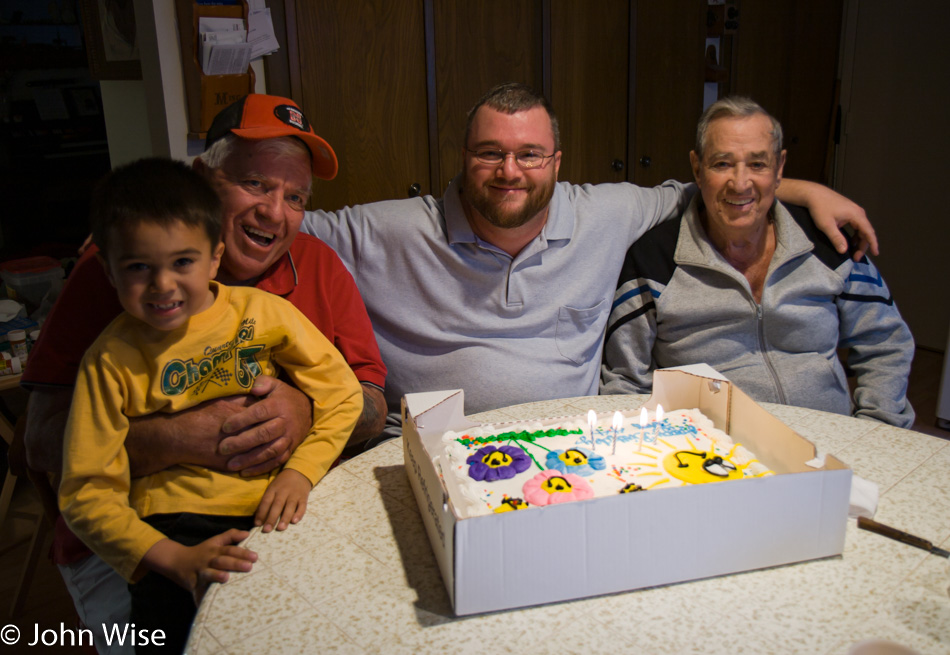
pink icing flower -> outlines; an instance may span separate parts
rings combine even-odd
[[[587,481],[576,475],[549,469],[541,472],[525,483],[522,490],[524,497],[530,504],[542,506],[552,504],[593,498],[594,493]]]

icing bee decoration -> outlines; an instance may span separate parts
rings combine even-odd
[[[530,505],[527,502],[520,498],[505,497],[498,507],[493,510],[495,513],[499,513],[524,509]]]
[[[622,494],[627,493],[631,493],[646,490],[641,485],[634,483],[628,483],[621,488],[619,492]]]
[[[545,463],[548,469],[557,471],[561,473],[571,473],[581,476],[588,476],[593,475],[594,471],[606,469],[606,461],[604,457],[591,450],[577,446],[563,450],[553,450],[548,452]]]

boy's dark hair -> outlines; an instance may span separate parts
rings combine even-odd
[[[185,163],[163,158],[144,158],[116,168],[99,182],[93,191],[90,210],[90,218],[93,240],[103,253],[108,250],[110,237],[115,229],[122,231],[144,222],[167,226],[179,222],[189,226],[203,228],[213,248],[219,243],[221,236],[221,201],[205,179]]]

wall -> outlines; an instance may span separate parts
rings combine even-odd
[[[114,167],[152,153],[152,147],[148,121],[143,119],[147,114],[143,82],[137,80],[121,81],[104,80],[99,83],[106,126],[110,163]]]

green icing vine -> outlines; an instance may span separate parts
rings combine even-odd
[[[456,441],[466,446],[470,446],[474,444],[484,444],[499,441],[526,441],[534,443],[536,439],[544,437],[562,436],[572,434],[584,435],[583,429],[568,430],[563,428],[553,428],[553,429],[534,431],[533,432],[523,431],[517,432],[513,431],[478,438],[466,437],[460,438]]]

